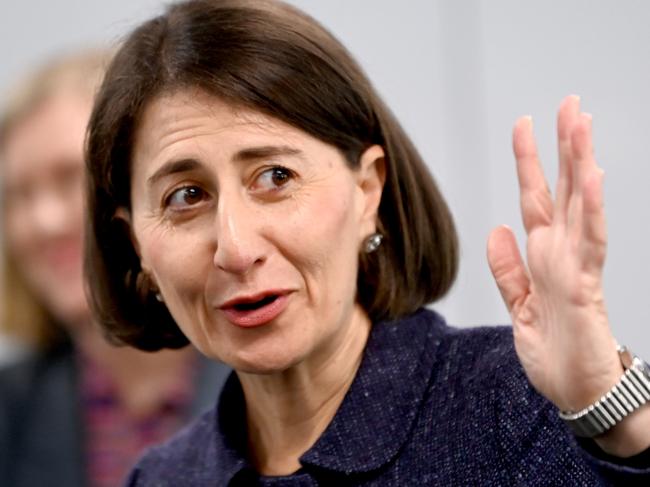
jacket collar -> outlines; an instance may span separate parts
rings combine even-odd
[[[442,318],[430,311],[422,310],[415,314],[399,320],[374,324],[357,376],[332,421],[316,444],[302,456],[301,461],[304,465],[311,465],[329,470],[348,474],[368,472],[379,468],[392,460],[410,436],[412,427],[429,384],[436,354],[435,339],[440,333],[431,328],[432,321],[441,330],[444,325]]]
[[[430,382],[439,337],[445,325],[443,319],[433,311],[422,310],[400,320],[382,322],[374,324],[356,377],[332,421],[318,441],[299,459],[305,468],[314,467],[344,474],[370,472],[390,462],[410,436],[412,427]],[[246,429],[245,402],[238,378],[233,373],[225,385],[217,412],[215,453],[220,459],[221,468],[216,473],[217,485],[226,485],[241,471],[251,468],[246,459]]]

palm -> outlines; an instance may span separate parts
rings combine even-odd
[[[592,154],[590,117],[580,113],[577,98],[569,97],[563,103],[558,116],[560,167],[555,201],[548,190],[538,159],[530,119],[519,119],[513,137],[521,195],[522,215],[527,234],[527,267],[522,259],[511,231],[503,226],[492,231],[488,245],[488,261],[513,321],[516,351],[531,382],[540,392],[562,409],[578,409],[592,402],[618,379],[620,367],[603,300],[601,279],[606,243],[604,215],[602,207],[602,171],[597,167]]]

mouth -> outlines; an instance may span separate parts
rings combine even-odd
[[[218,307],[232,324],[242,327],[247,328],[260,326],[269,323],[281,314],[288,304],[289,297],[289,293],[285,291],[268,291],[256,295],[236,298],[229,301]]]
[[[233,304],[232,307],[239,311],[252,311],[263,307],[275,301],[280,295],[273,294],[265,297],[261,299],[253,301],[244,301],[237,303]]]
[[[57,242],[50,243],[43,249],[42,256],[42,261],[51,269],[57,272],[62,273],[78,272],[81,268],[82,256],[80,246],[73,242]]]

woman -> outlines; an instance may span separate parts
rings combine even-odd
[[[116,341],[145,349],[177,348],[190,342],[206,355],[235,368],[215,408],[170,442],[146,455],[132,473],[129,485],[564,485],[597,485],[650,478],[650,408],[639,402],[611,428],[585,429],[583,420],[593,413],[571,416],[597,400],[626,374],[650,385],[640,362],[621,361],[607,322],[601,283],[605,241],[600,172],[592,156],[590,119],[573,96],[563,101],[558,118],[561,175],[555,202],[551,200],[538,162],[529,118],[518,120],[514,133],[524,221],[529,234],[527,270],[507,227],[495,229],[487,245],[490,265],[514,321],[514,345],[510,328],[459,330],[446,326],[439,315],[421,308],[445,294],[456,275],[456,239],[449,211],[418,153],[344,48],[314,20],[284,4],[270,0],[195,0],[171,6],[165,14],[144,24],[128,37],[109,69],[90,120],[87,153],[90,215],[86,260],[93,305],[99,321]],[[578,442],[568,427],[596,439]],[[562,410],[569,427],[557,417]]]
[[[202,364],[191,349],[154,355],[108,345],[92,322],[84,292],[82,268],[83,216],[83,140],[94,96],[108,59],[107,53],[87,52],[54,61],[23,82],[0,119],[0,156],[2,164],[3,225],[2,234],[5,239],[3,287],[5,291],[2,322],[9,334],[31,345],[35,353],[19,363],[0,370],[0,484],[15,486],[71,485],[112,486],[122,482],[144,447],[163,440],[214,400],[227,369],[219,363]]]

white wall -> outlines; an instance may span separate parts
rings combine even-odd
[[[552,184],[555,178],[555,151],[554,128],[555,109],[564,94],[581,93],[584,106],[594,114],[597,157],[606,171],[606,200],[610,242],[606,274],[606,296],[616,336],[650,359],[650,262],[646,254],[650,208],[650,119],[650,59],[650,3],[639,0],[407,0],[292,0],[327,25],[357,55],[426,158],[451,204],[461,234],[463,258],[459,280],[451,295],[439,307],[451,322],[463,325],[509,321],[485,263],[485,242],[490,228],[508,222],[524,240],[519,218],[516,180],[510,146],[512,121],[521,114],[533,114],[541,151]],[[37,0],[3,1],[0,5],[0,93],[5,91],[12,78],[34,63],[63,48],[117,40],[121,33],[159,9],[163,2],[155,0]]]

